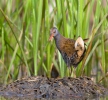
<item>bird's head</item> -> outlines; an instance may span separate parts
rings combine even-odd
[[[51,41],[53,38],[54,37],[58,34],[58,31],[56,27],[54,27],[50,29],[50,36],[49,40]]]

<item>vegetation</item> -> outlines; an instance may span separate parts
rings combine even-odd
[[[34,75],[46,75],[51,78],[51,71],[52,67],[55,67],[59,73],[60,77],[68,76],[69,74],[68,70],[60,54],[56,49],[54,41],[50,42],[48,41],[51,27],[56,26],[62,35],[63,34],[65,37],[74,38],[76,39],[79,35],[83,38],[89,38],[89,42],[85,45],[87,45],[87,50],[86,55],[83,61],[81,62],[76,71],[76,75],[79,76],[83,75],[92,76],[98,83],[100,79],[104,84],[108,81],[105,77],[107,77],[108,75],[108,44],[107,46],[108,40],[108,0],[1,0],[0,7],[0,81],[5,83],[19,78]]]

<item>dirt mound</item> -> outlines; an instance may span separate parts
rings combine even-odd
[[[37,76],[35,77],[31,77],[19,80],[16,80],[16,81],[5,86],[0,89],[0,95],[4,96],[8,96],[25,97],[42,98],[84,98],[89,97],[100,96],[105,95],[107,90],[102,86],[94,83],[91,79],[92,78],[87,77],[71,78],[72,77],[64,78],[57,78],[59,79],[50,78],[50,79],[46,77],[41,76]]]

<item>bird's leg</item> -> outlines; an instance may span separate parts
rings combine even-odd
[[[75,79],[76,77],[76,68],[70,67],[69,68],[69,76],[72,77],[72,75]]]
[[[70,73],[69,71],[70,75],[69,74],[70,78],[72,73],[72,68],[70,66]]]
[[[76,68],[73,68],[73,77],[76,78]]]
[[[67,68],[69,69],[69,77],[73,76],[72,75],[72,67]]]

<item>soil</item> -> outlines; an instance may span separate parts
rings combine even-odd
[[[107,94],[107,89],[102,86],[102,85],[94,83],[91,78],[85,76],[85,77],[74,78],[70,77],[58,78],[57,79],[44,77],[45,76],[36,76],[34,77],[24,78],[20,80],[17,80],[7,85],[0,88],[0,95],[2,96],[9,97],[32,98],[68,98],[66,99],[71,98],[83,99],[88,98],[99,97],[103,96]]]

